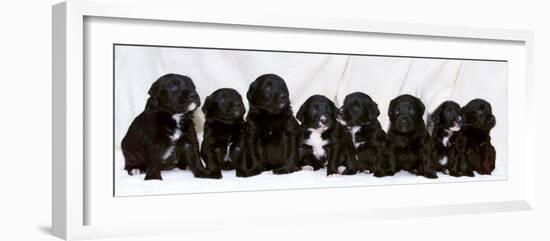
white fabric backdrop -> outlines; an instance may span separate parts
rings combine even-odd
[[[116,46],[115,51],[115,185],[116,195],[183,193],[313,187],[372,185],[402,183],[496,180],[506,179],[507,165],[507,62],[390,57],[359,56],[289,53],[254,51],[244,51],[126,46]],[[497,123],[492,132],[493,144],[497,151],[497,163],[493,176],[477,176],[473,178],[455,178],[440,174],[436,181],[401,173],[394,177],[374,178],[365,174],[326,179],[324,172],[301,172],[275,177],[269,173],[248,179],[235,178],[234,172],[224,172],[223,180],[208,180],[194,179],[189,171],[174,170],[163,172],[164,182],[143,182],[143,175],[128,176],[123,169],[124,162],[120,149],[120,143],[131,122],[144,108],[149,87],[157,78],[167,73],[178,73],[192,77],[202,101],[216,89],[226,87],[233,88],[240,92],[247,108],[246,92],[250,83],[257,77],[266,73],[276,73],[286,80],[292,105],[295,112],[310,95],[321,94],[334,100],[339,107],[345,96],[351,92],[362,91],[369,95],[377,102],[381,112],[379,119],[383,127],[387,130],[388,123],[387,110],[390,100],[403,93],[412,94],[422,99],[429,113],[445,100],[453,100],[462,105],[475,98],[484,98],[492,104]],[[204,118],[199,109],[194,113],[199,141],[202,141],[202,125]]]

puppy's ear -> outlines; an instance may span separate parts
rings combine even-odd
[[[251,102],[252,104],[252,98],[257,88],[257,81],[255,81],[251,83],[247,92],[247,98],[250,104]]]
[[[489,129],[495,128],[494,127],[496,124],[496,119],[492,111],[492,107],[490,103],[487,102],[489,115]]]
[[[212,98],[211,96],[207,96],[201,109],[205,116],[207,116],[208,109],[209,109],[212,103]]]
[[[150,96],[147,101],[146,108],[146,110],[148,110],[156,108],[158,105],[158,97],[160,93],[160,84],[158,80],[153,83],[148,92],[149,96]]]
[[[145,109],[146,111],[150,110],[154,110],[158,105],[158,103],[156,99],[152,97],[149,97],[147,101]]]
[[[495,127],[496,123],[496,119],[495,119],[494,115],[491,114],[488,118],[489,118],[488,122],[489,122],[488,126],[488,130],[489,130]]]
[[[306,103],[302,104],[297,113],[296,118],[301,124],[304,120],[304,112],[306,108]]]
[[[440,118],[441,106],[437,108],[436,109],[434,112],[428,114],[427,129],[431,136],[433,133],[434,128],[435,130],[435,126],[439,125],[440,121]]]
[[[148,92],[148,94],[152,97],[158,97],[160,91],[161,85],[159,80],[156,80],[151,86]]]
[[[339,110],[337,106],[336,106],[334,102],[330,101],[330,107],[332,110],[333,116],[332,116],[334,120],[337,120],[338,118],[338,114]]]
[[[368,105],[368,116],[369,120],[372,120],[377,118],[380,114],[380,112],[377,103],[374,102],[374,101],[370,101]]]
[[[394,108],[395,103],[395,99],[394,99],[392,100],[391,100],[387,111],[388,115],[389,118],[390,116],[390,119],[393,115],[393,110],[395,107]]]
[[[460,115],[462,119],[463,124],[464,123],[469,123],[469,120],[467,118],[467,114],[470,110],[470,106],[468,105],[463,106],[460,110]]]
[[[436,109],[433,113],[430,114],[428,119],[429,121],[429,123],[431,123],[435,126],[439,124],[440,122],[441,106],[437,108]]]
[[[423,102],[419,99],[418,100],[419,110],[422,117],[424,115],[425,111],[425,106]]]

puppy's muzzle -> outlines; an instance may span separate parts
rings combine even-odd
[[[455,132],[460,130],[462,126],[462,119],[463,118],[459,117],[458,118],[457,117],[453,123],[453,124],[449,129],[450,131],[454,131]]]
[[[398,122],[399,126],[404,127],[402,128],[407,128],[407,129],[411,127],[412,127],[412,122],[410,118],[408,118],[402,117],[404,118],[399,118]]]
[[[186,101],[185,102],[189,103],[187,107],[186,106],[186,111],[193,111],[198,107],[200,106],[200,99],[197,93],[191,93],[186,97]]]
[[[330,122],[328,118],[325,116],[323,115],[319,118],[317,126],[317,130],[324,131],[328,129],[329,127]]]
[[[328,124],[328,120],[325,116],[321,116],[319,121],[320,123],[320,124],[324,125]]]

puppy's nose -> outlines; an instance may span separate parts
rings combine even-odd
[[[325,116],[321,116],[320,118],[320,122],[323,124],[327,124],[328,121],[326,117]]]
[[[399,120],[400,125],[404,126],[408,126],[412,123],[411,122],[408,118],[402,118],[401,120],[400,118],[400,122]]]
[[[194,99],[198,98],[198,94],[196,93],[192,93],[188,95],[189,100],[190,99]]]

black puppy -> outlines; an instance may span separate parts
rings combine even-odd
[[[202,110],[206,117],[204,128],[203,141],[201,147],[201,156],[205,163],[208,171],[208,177],[215,178],[222,178],[221,170],[229,170],[234,169],[239,164],[243,165],[244,149],[244,129],[245,123],[243,118],[245,110],[241,95],[235,89],[223,88],[215,91],[209,96],[205,100]],[[241,175],[241,169],[237,167],[237,176]]]
[[[346,96],[343,105],[340,109],[339,120],[347,129],[351,136],[354,147],[356,149],[358,161],[352,167],[348,172],[364,171],[371,173],[378,177],[393,175],[395,172],[395,163],[389,161],[386,145],[386,134],[381,127],[380,123],[377,118],[380,114],[377,104],[366,94],[360,92],[356,92]]]
[[[276,174],[281,174],[293,172],[298,170],[298,123],[294,117],[291,109],[288,89],[283,79],[275,74],[266,74],[259,77],[250,84],[247,96],[250,108],[247,117],[246,140],[249,162],[249,169],[242,175],[249,176],[258,174],[264,170],[272,170]]]
[[[337,109],[335,105],[331,100],[324,96],[318,95],[314,95],[307,99],[305,103],[300,108],[297,114],[297,119],[301,122],[300,129],[300,145],[299,149],[300,165],[305,169],[310,169],[317,170],[327,165],[327,175],[335,174],[339,174],[338,168],[342,166],[349,170],[350,162],[354,159],[350,152],[352,145],[351,141],[344,129],[337,121]]]
[[[430,116],[428,124],[428,129],[431,130],[431,135],[435,145],[434,152],[437,167],[437,171],[448,172],[448,166],[447,168],[448,161],[446,157],[451,144],[450,139],[457,134],[461,127],[462,123],[462,119],[460,116],[461,108],[459,104],[453,101],[444,101]]]
[[[451,139],[452,143],[448,156],[449,167],[450,175],[455,176],[474,176],[473,171],[477,172],[484,175],[490,175],[495,167],[496,152],[491,143],[490,131],[494,127],[496,122],[493,114],[491,106],[487,101],[480,99],[474,99],[461,109],[461,116],[463,120],[463,126],[456,136],[456,138]]]
[[[421,100],[411,95],[401,95],[391,101],[388,111],[388,115],[390,119],[390,125],[387,136],[388,140],[388,146],[390,162],[395,162],[396,166],[396,171],[404,170],[417,175],[421,175],[430,178],[437,178],[435,163],[433,153],[434,144],[427,131],[423,119],[425,107]]]
[[[155,81],[149,90],[149,97],[144,111],[134,119],[122,141],[121,145],[125,160],[125,170],[131,175],[145,172],[145,180],[154,179],[161,179],[161,170],[171,169],[177,166],[182,169],[189,167],[196,177],[205,177],[204,168],[199,157],[199,148],[194,125],[192,120],[194,111],[200,104],[200,99],[196,91],[193,81],[188,77],[176,74],[167,74]]]

